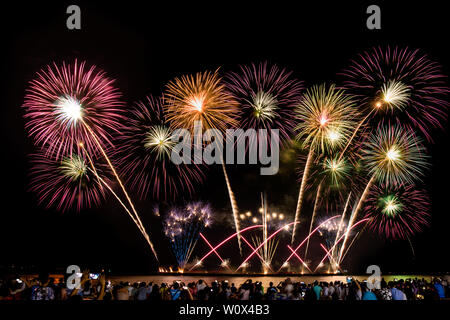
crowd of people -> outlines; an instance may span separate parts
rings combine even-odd
[[[238,286],[225,280],[208,283],[202,280],[186,283],[175,281],[171,284],[165,283],[140,282],[131,284],[127,282],[110,283],[102,273],[96,280],[89,279],[88,273],[84,273],[80,280],[78,288],[69,289],[65,280],[59,282],[45,274],[31,279],[16,277],[0,280],[0,300],[135,300],[139,301],[150,300],[189,300],[212,301],[247,301],[276,300],[345,300],[349,301],[364,300],[437,300],[450,298],[450,285],[446,279],[433,278],[431,282],[424,279],[411,279],[385,282],[384,278],[374,287],[363,281],[348,279],[348,281],[322,282],[316,281],[312,283],[295,282],[288,278],[275,285],[271,282],[266,288],[261,282],[248,280]]]

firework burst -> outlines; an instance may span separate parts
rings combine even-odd
[[[421,139],[416,136],[414,132],[398,125],[391,125],[385,126],[381,125],[376,131],[367,141],[362,152],[362,158],[370,174],[374,176],[376,180],[389,185],[399,185],[403,183],[412,183],[416,180],[418,180],[427,166],[425,150],[421,143]]]
[[[167,117],[173,128],[182,128],[187,129],[193,132],[195,122],[200,121],[203,129],[217,129],[224,132],[228,127],[233,127],[237,126],[236,115],[237,111],[235,102],[230,94],[226,92],[225,87],[220,78],[217,71],[213,73],[208,72],[198,73],[194,76],[190,75],[184,75],[171,81],[167,86],[166,95]]]
[[[428,224],[429,212],[428,214],[429,201],[428,197],[424,191],[420,190],[415,190],[413,186],[409,185],[405,185],[398,187],[391,187],[384,185],[380,187],[375,186],[372,191],[367,200],[368,204],[365,208],[366,214],[366,218],[370,218],[368,223],[368,227],[382,236],[391,239],[406,239],[417,233],[422,231]]]
[[[63,63],[61,67],[54,63],[38,73],[36,79],[32,80],[26,94],[23,106],[26,112],[25,117],[28,121],[26,127],[38,146],[44,147],[49,154],[54,153],[56,157],[63,156],[72,152],[74,144],[82,141],[90,154],[98,149],[97,144],[89,129],[96,133],[97,138],[102,145],[111,145],[110,135],[109,131],[116,131],[120,122],[123,103],[119,100],[122,94],[113,86],[114,80],[107,78],[104,72],[93,66],[88,68],[84,62],[80,63],[76,61],[72,64]]]
[[[358,114],[355,109],[355,104],[351,96],[345,94],[342,90],[337,90],[333,84],[328,88],[324,85],[316,86],[306,91],[300,103],[295,110],[296,116],[299,123],[295,128],[298,132],[297,138],[304,146],[309,148],[308,154],[302,177],[295,216],[295,222],[297,222],[300,216],[304,193],[310,170],[313,162],[314,154],[322,155],[325,152],[341,148],[347,143],[348,138],[352,133],[357,121]],[[295,223],[292,238],[292,243],[294,242],[297,225]]]
[[[209,72],[198,73],[194,76],[183,76],[174,80],[167,85],[167,116],[173,128],[178,128],[187,129],[195,134],[195,127],[197,123],[200,123],[202,129],[215,129],[225,133],[227,128],[236,127],[238,123],[236,119],[237,113],[236,103],[231,95],[227,91],[217,71],[213,73]],[[222,160],[222,166],[230,200],[236,231],[239,232],[238,207],[227,175],[225,163]],[[242,247],[239,233],[238,234],[238,241],[240,250],[242,254]],[[197,136],[195,143],[198,143]]]
[[[201,202],[197,202],[186,205],[186,207],[182,209],[172,209],[166,218],[164,223],[165,227],[164,229],[166,236],[170,239],[173,251],[177,260],[180,269],[183,270],[188,262],[199,237],[199,235],[203,230],[205,228],[211,225],[211,209],[209,205]]]
[[[360,54],[343,73],[344,79],[344,87],[361,99],[364,107],[368,108],[370,112],[375,111],[380,115],[393,116],[403,124],[407,123],[416,127],[430,140],[430,127],[442,127],[442,120],[446,119],[446,111],[448,104],[446,99],[449,89],[445,83],[446,78],[441,72],[441,68],[437,63],[432,61],[425,55],[416,50],[394,47],[394,49],[378,47]]]
[[[260,63],[259,65],[241,66],[239,72],[232,72],[226,75],[226,82],[227,88],[239,105],[239,111],[240,127],[245,130],[248,129],[279,129],[281,141],[288,140],[294,127],[293,116],[293,110],[294,106],[300,100],[303,87],[301,82],[291,77],[292,73],[273,65],[270,67],[265,63]]]
[[[339,261],[341,261],[343,256],[343,252],[348,240],[348,232],[355,222],[369,194],[374,182],[378,182],[391,187],[400,186],[405,183],[412,184],[419,179],[427,165],[425,151],[420,140],[411,129],[401,127],[400,125],[380,125],[374,134],[370,136],[368,140],[365,144],[362,151],[363,162],[368,170],[370,178],[355,207],[350,217],[346,234],[341,248]]]
[[[63,63],[62,67],[58,67],[55,63],[39,73],[36,79],[30,82],[30,87],[25,97],[24,107],[26,111],[25,117],[29,119],[26,125],[30,135],[34,137],[36,144],[46,151],[46,155],[58,158],[70,156],[74,151],[82,147],[86,157],[90,160],[94,175],[97,173],[92,160],[97,152],[101,152],[127,199],[133,213],[132,215],[108,184],[105,185],[116,197],[130,215],[148,242],[156,258],[156,252],[127,192],[111,161],[105,151],[106,146],[112,147],[110,132],[117,132],[122,118],[123,104],[119,99],[121,95],[117,89],[113,87],[113,80],[107,78],[104,72],[99,70],[94,66],[89,68],[85,67],[85,62],[78,63],[76,59],[73,65]]]
[[[105,188],[102,187],[101,182],[97,179],[97,175],[101,177],[108,184],[110,180],[104,174],[105,170],[105,166],[99,165],[94,172],[90,166],[87,157],[81,152],[74,152],[70,155],[61,157],[60,160],[45,154],[43,151],[32,155],[31,184],[30,190],[37,193],[39,199],[39,203],[46,203],[47,208],[54,207],[58,210],[65,211],[72,209],[79,211],[83,208],[100,205],[105,196]]]
[[[117,138],[117,146],[114,151],[114,155],[121,172],[127,177],[127,181],[133,189],[137,190],[142,198],[146,198],[150,192],[155,199],[165,199],[173,198],[183,192],[191,194],[195,191],[196,184],[201,183],[204,177],[198,165],[194,164],[189,165],[185,164],[176,165],[171,160],[171,153],[175,143],[173,139],[173,130],[165,118],[163,111],[164,99],[148,97],[145,103],[141,102],[137,103],[126,118],[120,134]]]
[[[301,142],[305,146],[318,153],[344,146],[352,132],[357,122],[358,116],[355,103],[352,97],[337,89],[332,85],[328,88],[324,85],[319,85],[307,90],[299,104],[295,109],[295,113],[298,123],[295,129],[298,133],[296,139]]]
[[[225,268],[229,268],[230,262],[230,260],[229,259],[225,259],[221,262],[220,267],[221,267],[225,269]]]
[[[340,158],[336,157],[332,158],[325,158],[322,162],[322,172],[321,172],[324,177],[327,186],[338,189],[343,183],[347,181],[350,176],[352,167],[348,162],[346,158]]]
[[[346,195],[351,191],[360,188],[360,179],[356,172],[356,168],[347,157],[330,156],[318,157],[314,163],[314,165],[311,169],[311,176],[315,179],[309,179],[307,187],[305,197],[310,202],[314,202],[313,217],[318,209],[322,209],[330,213],[342,209],[343,202],[345,202]]]
[[[325,212],[332,212],[341,209],[345,193],[353,189],[356,185],[354,176],[352,175],[353,167],[345,157],[319,157],[316,166],[311,175],[319,177],[317,185],[313,184],[307,187],[317,192],[310,195],[314,202],[313,210],[310,222],[309,232],[311,234],[316,217],[321,207],[325,207]],[[304,259],[307,259],[310,240],[308,237],[306,244]],[[324,228],[328,228],[332,223],[324,223]]]

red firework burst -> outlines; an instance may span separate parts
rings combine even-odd
[[[286,141],[290,136],[295,124],[294,122],[293,109],[295,104],[299,102],[303,87],[302,82],[295,79],[291,76],[292,72],[289,72],[274,65],[270,66],[265,62],[258,65],[252,64],[249,66],[241,66],[239,72],[231,72],[226,75],[226,84],[227,88],[239,105],[239,109],[240,127],[245,130],[250,128],[255,130],[262,129],[279,129],[281,141]]]
[[[103,165],[96,164],[96,168],[92,167],[92,163],[82,149],[75,150],[75,146],[72,153],[58,158],[48,155],[42,150],[38,153],[32,154],[31,159],[32,166],[31,171],[31,185],[30,190],[37,193],[39,199],[39,203],[46,203],[47,208],[54,207],[59,210],[64,211],[75,209],[79,212],[82,208],[100,205],[101,201],[106,196],[106,184],[110,184],[111,180],[105,175],[106,167]]]
[[[32,80],[26,94],[23,106],[26,111],[25,117],[27,120],[26,127],[38,146],[45,148],[48,154],[53,154],[58,158],[62,155],[70,154],[73,150],[73,146],[82,141],[89,153],[94,153],[98,146],[93,135],[94,133],[101,144],[106,145],[110,144],[110,131],[117,130],[123,107],[123,103],[119,100],[121,96],[120,92],[112,85],[114,81],[106,77],[104,72],[93,66],[87,67],[84,62],[78,63],[76,59],[73,64],[63,63],[61,67],[54,63],[38,73],[36,79]]]
[[[428,226],[428,219],[430,216],[428,212],[429,205],[429,200],[427,194],[422,190],[417,190],[411,185],[405,185],[398,187],[389,187],[385,185],[380,187],[374,186],[370,195],[367,200],[366,213],[366,218],[370,218],[367,226],[384,237],[391,239],[406,239],[414,234],[422,231],[424,227]]]
[[[177,165],[171,161],[171,151],[175,144],[172,140],[173,130],[165,118],[163,111],[164,102],[163,98],[156,99],[148,96],[146,103],[138,102],[130,112],[130,116],[126,118],[120,134],[117,138],[117,146],[114,152],[114,158],[120,170],[126,177],[128,183],[139,192],[141,198],[145,198],[150,192],[155,199],[166,199],[175,197],[182,192],[193,193],[197,183],[201,183],[204,177],[199,167],[194,164],[181,164]]]
[[[360,54],[342,74],[344,78],[344,88],[362,100],[364,107],[371,111],[377,112],[379,116],[393,117],[403,124],[408,124],[418,128],[428,140],[431,140],[429,128],[434,127],[442,128],[442,122],[447,116],[447,109],[449,104],[446,99],[449,89],[445,82],[446,78],[442,73],[439,65],[417,50],[411,50],[407,48],[384,48],[378,47]]]

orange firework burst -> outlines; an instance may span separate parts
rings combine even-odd
[[[220,78],[217,71],[213,73],[208,71],[194,75],[184,75],[179,78],[176,78],[167,85],[167,91],[166,95],[168,99],[167,110],[168,119],[174,128],[184,128],[192,131],[196,121],[200,121],[203,129],[216,129],[224,131],[229,127],[235,127],[237,124],[236,118],[237,110],[237,105],[230,95],[225,91],[225,87]]]
[[[173,128],[180,128],[189,130],[193,132],[197,122],[199,122],[202,129],[215,129],[225,133],[226,128],[237,127],[238,123],[236,119],[237,115],[237,104],[231,95],[226,90],[216,69],[214,73],[208,71],[194,75],[185,75],[180,78],[176,78],[167,85],[166,98],[167,96],[167,119]],[[224,162],[222,166],[228,190],[235,223],[236,231],[239,232],[238,208],[229,181]],[[242,250],[239,234],[238,235],[239,248]]]

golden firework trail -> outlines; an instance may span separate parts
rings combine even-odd
[[[151,248],[152,246],[149,236],[139,223],[120,198],[103,178],[100,177],[97,172],[93,162],[91,158],[84,147],[83,143],[78,144],[80,145],[85,152],[86,155],[90,163],[92,168],[91,170],[94,174],[98,180],[100,185],[102,185],[102,184],[109,190],[122,206],[127,213],[138,228],[150,246]]]
[[[316,213],[318,209],[319,199],[323,181],[321,181],[319,185],[317,190],[316,197],[314,205],[313,212],[311,219],[310,226],[308,234],[310,234],[312,230],[315,219]],[[304,260],[307,260],[308,249],[309,245],[310,238],[308,238],[305,251]]]
[[[341,235],[340,233],[342,229],[343,223],[348,206],[351,196],[352,192],[350,191],[346,201],[344,207],[340,221],[339,226],[337,231],[336,236],[334,243],[335,245],[338,240],[340,235]],[[336,245],[333,250],[332,255],[334,257],[336,253],[337,249]],[[337,258],[338,257],[334,258],[336,260]]]
[[[143,225],[131,199],[128,194],[120,178],[110,160],[102,146],[97,137],[88,124],[82,119],[80,119],[92,136],[94,140],[111,169],[123,192],[135,216],[136,220],[148,238],[147,240],[156,259],[159,261],[156,251]]]
[[[223,160],[222,161],[222,166],[225,179],[231,204],[234,221],[236,232],[238,232],[237,236],[240,253],[242,256],[242,246],[241,242],[240,229],[239,214],[237,205],[234,194],[231,188],[231,186],[226,169],[226,167]]]
[[[214,72],[200,72],[195,75],[184,75],[175,79],[167,84],[166,94],[168,98],[167,111],[166,110],[167,118],[174,128],[184,128],[194,133],[197,121],[201,123],[201,129],[216,129],[224,133],[230,127],[238,127],[238,121],[236,120],[237,112],[237,104],[227,90],[217,70]],[[240,252],[242,255],[242,249],[237,205],[235,199],[228,177],[223,159],[222,160],[222,166],[231,204],[237,236]]]
[[[359,123],[355,129],[352,135],[349,139],[346,145],[341,152],[339,156],[338,160],[339,162],[342,158],[345,152],[348,148],[359,130],[361,127],[367,120],[376,109],[372,109]]]
[[[299,122],[295,129],[299,132],[296,139],[302,142],[303,145],[308,147],[309,151],[301,183],[295,216],[295,225],[293,230],[291,243],[294,244],[297,226],[300,216],[306,182],[308,177],[312,159],[315,152],[319,155],[327,150],[334,150],[343,147],[348,138],[354,130],[356,125],[355,114],[357,114],[355,107],[355,103],[352,96],[347,95],[341,90],[336,89],[334,85],[321,85],[313,87],[304,94],[303,98],[298,106],[295,110],[296,116]]]
[[[306,184],[313,156],[313,152],[311,148],[308,154],[307,159],[304,170],[300,187],[297,205],[296,209],[294,223],[299,221],[302,205]],[[292,235],[291,244],[293,244],[295,240],[295,236],[297,228],[298,222],[294,226]]]
[[[361,209],[363,204],[367,197],[369,193],[370,188],[375,180],[375,175],[374,173],[368,182],[359,200],[356,207],[353,211],[351,215],[348,223],[347,228],[342,246],[341,245],[340,257],[338,261],[340,263],[342,260],[342,255],[352,226],[355,221],[360,209]]]

